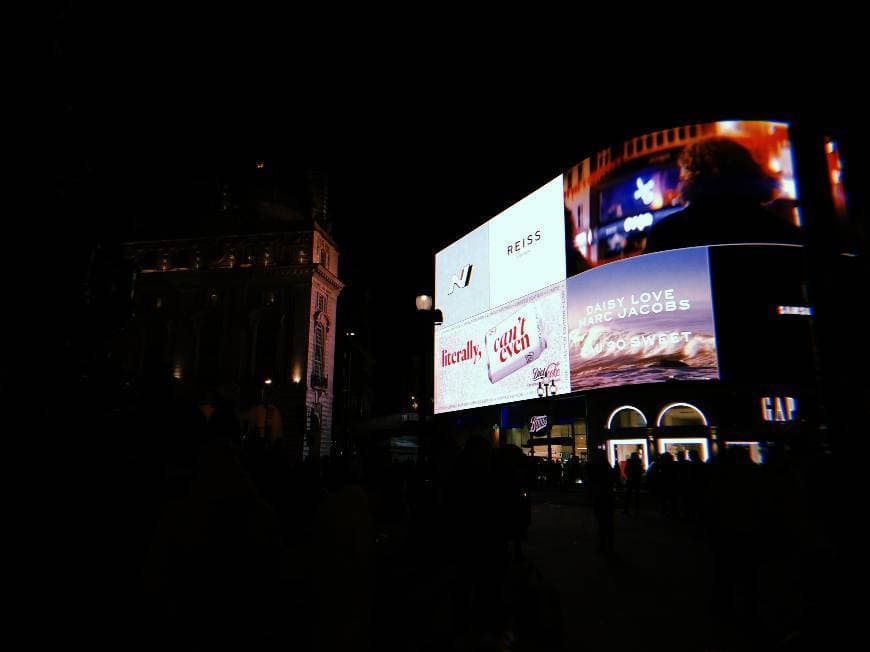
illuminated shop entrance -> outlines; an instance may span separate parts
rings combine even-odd
[[[701,460],[705,462],[709,460],[709,451],[708,440],[705,438],[659,438],[657,444],[660,455],[666,452],[671,454],[675,460],[686,459],[691,459],[690,452],[695,451]]]
[[[624,467],[632,453],[636,452],[640,455],[644,470],[649,466],[649,452],[646,438],[635,437],[635,438],[608,439],[606,443],[608,459],[611,466],[618,465],[620,474],[624,476]],[[607,430],[639,429],[647,427],[647,419],[643,412],[637,407],[630,405],[622,405],[613,410],[607,420],[606,425]],[[635,430],[637,434],[644,431]]]
[[[624,467],[631,454],[635,452],[639,452],[645,471],[649,465],[648,445],[646,439],[620,439],[618,440],[607,440],[607,448],[608,460],[611,466],[619,465],[620,473],[624,475]]]
[[[709,424],[707,418],[700,409],[690,403],[677,402],[664,406],[657,417],[656,425],[660,428],[676,428],[697,429],[705,432]],[[709,461],[709,442],[706,436],[694,435],[696,436],[678,436],[658,437],[657,442],[657,449],[660,454],[668,452],[677,460],[684,459],[690,459],[693,450],[703,462]]]
[[[531,401],[505,405],[501,409],[501,429],[504,445],[512,445],[522,448],[527,455],[539,458],[549,458],[555,461],[568,462],[575,456],[581,461],[587,459],[587,426],[585,417],[586,407],[582,398],[576,397],[566,400]]]
[[[553,424],[550,433],[550,443],[549,450],[553,452],[551,459],[564,462],[569,461],[575,454],[580,460],[585,460],[587,456],[586,424],[582,419],[571,423]],[[547,441],[545,437],[527,436],[524,446],[529,448],[530,454],[536,457],[549,458]]]

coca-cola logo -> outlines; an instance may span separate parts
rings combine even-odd
[[[533,381],[550,380],[555,380],[561,378],[560,369],[560,361],[555,361],[544,367],[534,368],[532,370]]]

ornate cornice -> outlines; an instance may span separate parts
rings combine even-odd
[[[314,274],[322,281],[334,289],[339,292],[346,286],[340,279],[324,266],[317,263],[314,267]]]

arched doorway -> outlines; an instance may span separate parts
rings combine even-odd
[[[705,414],[695,405],[683,402],[676,402],[664,406],[659,413],[656,422],[658,428],[693,431],[699,434],[671,435],[657,437],[657,449],[660,454],[667,452],[673,455],[674,459],[688,459],[692,452],[696,452],[702,461],[706,462],[709,458],[709,441],[706,433],[709,423]]]
[[[624,405],[618,407],[611,412],[606,425],[608,432],[613,433],[622,432],[626,434],[626,438],[614,436],[606,441],[608,460],[612,467],[617,465],[622,475],[625,463],[634,452],[639,452],[645,470],[649,465],[649,451],[646,436],[640,437],[627,434],[633,429],[646,428],[648,424],[647,419],[643,411],[633,405]]]

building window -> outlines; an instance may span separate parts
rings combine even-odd
[[[324,376],[323,372],[324,364],[324,346],[325,342],[324,325],[316,322],[314,331],[315,339],[313,366],[313,373],[312,384],[320,386],[323,382]]]
[[[622,428],[632,428],[645,427],[648,421],[642,411],[635,407],[630,405],[625,405],[617,408],[612,412],[607,422],[607,429]]]
[[[323,246],[320,250],[320,262],[324,267],[328,267],[328,250]]]
[[[659,414],[656,425],[659,427],[679,426],[707,426],[708,422],[706,417],[700,409],[693,405],[686,403],[673,403],[664,407]]]
[[[326,312],[326,296],[316,292],[316,303],[315,308],[316,312]]]

